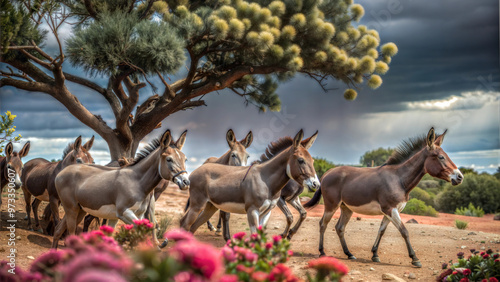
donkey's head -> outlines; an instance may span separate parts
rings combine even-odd
[[[94,136],[86,143],[82,147],[82,139],[80,135],[79,137],[74,140],[76,141],[71,144],[65,149],[62,161],[65,166],[72,164],[89,164],[94,163],[94,160],[89,152],[93,145],[94,140]]]
[[[434,128],[431,128],[428,134],[426,139],[427,145],[428,155],[425,161],[424,166],[425,171],[432,176],[445,180],[452,183],[452,185],[457,185],[462,183],[463,179],[463,175],[457,167],[451,160],[441,147],[440,148],[447,130],[443,134],[436,138]]]
[[[286,171],[289,177],[306,187],[311,191],[315,191],[316,189],[320,187],[320,183],[316,173],[313,165],[314,161],[310,154],[308,150],[313,144],[317,137],[318,131],[310,137],[302,141],[304,135],[301,129],[294,138],[292,148],[291,146],[292,154],[288,161]]]
[[[190,183],[185,166],[186,161],[186,157],[181,150],[184,145],[186,138],[187,130],[183,132],[177,141],[173,142],[170,130],[167,130],[163,135],[160,142],[161,148],[161,155],[159,163],[159,173],[162,178],[173,182],[178,185],[181,190],[185,190],[189,188]]]
[[[23,163],[21,159],[27,155],[29,151],[30,147],[30,142],[28,141],[19,152],[13,152],[13,145],[10,141],[5,148],[6,158],[6,164],[4,172],[5,178],[9,180],[14,176],[14,185],[17,190],[22,184],[21,179],[23,167]]]
[[[228,165],[235,166],[242,166],[246,165],[249,155],[246,150],[251,144],[253,140],[253,134],[251,130],[245,138],[239,141],[236,140],[234,133],[230,128],[226,135],[226,139],[230,148],[229,155],[229,161]]]

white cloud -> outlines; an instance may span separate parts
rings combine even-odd
[[[430,100],[414,102],[410,102],[406,103],[408,109],[413,110],[425,110],[429,111],[452,110],[460,110],[479,109],[483,107],[484,105],[500,100],[500,92],[494,92],[474,91],[472,92],[466,92],[462,93],[458,96],[454,95],[446,99],[436,100]]]

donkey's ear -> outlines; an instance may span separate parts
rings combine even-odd
[[[172,138],[170,130],[166,130],[164,134],[163,134],[161,138],[160,143],[162,149],[165,149],[169,147],[172,140]]]
[[[316,131],[312,136],[302,141],[301,144],[307,149],[309,149],[314,143],[318,135],[318,131]]]
[[[175,144],[178,149],[181,150],[183,147],[185,143],[186,139],[187,130],[185,130],[181,135],[178,140],[177,140]]]
[[[231,149],[234,147],[236,140],[234,133],[232,129],[229,129],[226,134],[226,139],[228,144]]]
[[[434,128],[432,127],[429,131],[426,139],[427,145],[430,149],[434,149],[434,143],[436,139],[435,132]]]
[[[293,141],[293,145],[296,149],[297,148],[301,145],[301,142],[303,138],[304,134],[302,129],[301,129],[294,138]]]
[[[91,136],[93,137],[82,146],[88,151],[92,148],[94,141],[94,136]]]
[[[441,146],[442,142],[443,144],[444,137],[447,132],[447,128],[442,134],[437,137],[434,143],[435,145],[440,146]]]
[[[73,151],[74,149],[77,153],[80,149],[82,141],[82,137],[80,135],[79,138],[78,136],[73,144]]]
[[[30,141],[29,141],[27,142],[26,142],[22,149],[21,149],[19,153],[19,157],[21,158],[25,157],[28,153],[30,149]]]
[[[7,161],[9,161],[13,152],[13,147],[12,142],[10,142],[6,145],[5,149],[5,153]]]
[[[251,144],[253,141],[253,135],[252,131],[250,131],[245,138],[240,141],[239,142],[246,148],[248,148]]]

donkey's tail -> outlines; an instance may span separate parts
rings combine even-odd
[[[311,208],[315,206],[319,203],[322,196],[322,194],[321,187],[319,187],[310,201],[309,201],[302,206],[305,208]]]

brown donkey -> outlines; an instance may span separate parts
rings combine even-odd
[[[22,184],[21,180],[23,165],[21,158],[25,157],[28,153],[30,149],[30,142],[28,141],[19,152],[14,152],[13,148],[13,144],[10,142],[6,145],[5,150],[5,156],[0,158],[0,206],[1,208],[2,201],[1,192],[4,186],[5,186],[9,183],[10,179],[13,179],[13,184],[9,185],[9,188],[19,189]]]
[[[265,226],[269,218],[271,211],[277,204],[282,189],[291,178],[305,186],[317,188],[319,184],[313,165],[314,160],[307,150],[311,147],[317,136],[317,132],[301,144],[303,133],[301,129],[294,139],[288,137],[282,138],[271,144],[261,158],[262,162],[248,167],[229,166],[211,163],[207,163],[201,166],[190,175],[191,186],[190,191],[190,206],[187,212],[181,219],[181,227],[194,233],[198,227],[208,220],[218,209],[232,213],[247,214],[250,231],[255,234],[259,225]]]
[[[55,185],[65,212],[65,216],[56,228],[52,247],[57,248],[58,240],[67,229],[70,235],[75,234],[77,226],[87,213],[96,217],[108,219],[109,225],[114,227],[119,219],[128,224],[133,224],[133,221],[143,217],[151,198],[150,194],[162,179],[175,182],[182,191],[188,189],[190,184],[185,167],[186,157],[181,151],[186,139],[186,130],[176,142],[172,142],[171,131],[167,130],[160,139],[153,140],[136,158],[130,165],[118,168],[95,165],[79,165],[69,166],[59,173],[55,180]]]
[[[93,159],[89,152],[94,142],[94,135],[85,145],[81,146],[82,140],[80,135],[74,142],[70,144],[64,149],[62,160],[57,162],[51,162],[45,159],[41,158],[32,159],[25,164],[22,177],[22,187],[24,194],[28,224],[28,229],[33,230],[32,226],[30,213],[32,205],[35,221],[35,229],[40,230],[38,214],[38,207],[41,201],[48,201],[50,205],[50,209],[54,219],[54,227],[59,220],[59,205],[60,201],[55,186],[54,181],[56,176],[61,170],[70,165],[78,163],[93,163]],[[35,198],[31,206],[31,197],[34,196]]]
[[[360,168],[345,166],[337,167],[326,172],[321,181],[321,187],[304,207],[308,208],[317,204],[323,194],[325,207],[324,214],[320,222],[320,235],[319,246],[320,256],[324,256],[324,233],[330,220],[337,209],[341,207],[341,214],[335,228],[340,240],[344,253],[351,259],[356,259],[349,251],[344,238],[345,228],[353,212],[370,215],[384,215],[378,234],[372,249],[373,254],[372,261],[379,262],[378,249],[380,241],[389,223],[392,222],[400,232],[406,243],[409,255],[413,265],[418,267],[422,266],[410,243],[409,234],[402,221],[399,214],[403,209],[409,198],[409,193],[419,182],[426,173],[457,185],[463,181],[463,176],[441,147],[446,131],[437,138],[432,127],[427,136],[411,139],[402,143],[393,153],[386,163],[380,167],[370,168]]]
[[[249,155],[246,150],[251,144],[253,140],[253,134],[251,130],[243,140],[237,141],[234,133],[232,129],[229,129],[226,134],[226,140],[228,144],[230,149],[224,154],[220,158],[212,157],[208,158],[204,163],[216,163],[225,165],[236,166],[246,166]],[[212,231],[216,231],[216,234],[220,235],[221,231],[222,219],[228,221],[231,215],[221,210],[220,213],[218,222],[217,229],[214,228],[210,221],[207,221],[207,225],[208,229]],[[186,211],[189,206],[189,198],[185,209]],[[155,195],[156,198],[156,192]]]

